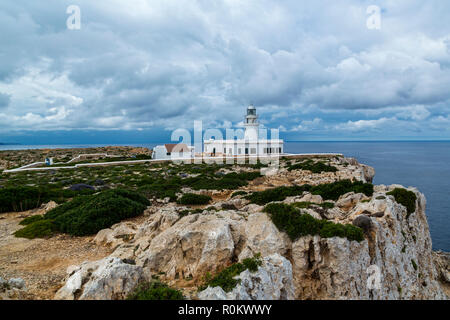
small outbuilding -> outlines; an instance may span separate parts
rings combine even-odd
[[[189,146],[184,143],[179,143],[177,144],[169,144],[159,145],[154,148],[152,154],[152,158],[158,160],[170,159],[189,158],[194,158],[194,146]]]

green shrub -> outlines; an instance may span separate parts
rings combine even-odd
[[[342,180],[336,182],[314,186],[306,185],[285,187],[284,186],[253,193],[245,197],[255,204],[263,205],[275,201],[282,201],[287,197],[300,195],[306,191],[313,193],[311,194],[319,195],[326,200],[337,200],[342,195],[349,192],[363,193],[367,196],[372,196],[373,192],[373,185],[369,183],[363,183],[359,181],[353,182],[349,180]]]
[[[411,263],[415,271],[416,269],[416,272],[418,268],[417,264],[414,259],[411,259]]]
[[[335,204],[332,202],[324,202],[321,204],[318,205],[325,209],[331,209],[335,207]]]
[[[416,211],[416,200],[417,198],[414,192],[401,188],[395,188],[394,190],[386,194],[394,196],[396,202],[406,207],[407,211],[407,218],[409,218],[410,214]]]
[[[17,212],[24,211],[36,208],[40,206],[43,202],[43,196],[42,192],[39,188],[35,187],[21,186],[16,187],[8,187],[0,189],[0,213],[5,212]]]
[[[299,208],[307,209],[308,208],[313,208],[314,206],[318,206],[323,208],[324,209],[329,209],[334,208],[334,203],[332,202],[324,202],[321,204],[317,204],[309,202],[297,202],[292,204],[292,206]]]
[[[24,211],[36,208],[43,204],[52,200],[58,203],[62,203],[68,199],[81,194],[91,194],[96,191],[90,190],[75,191],[62,189],[55,186],[42,186],[38,187],[20,186],[16,187],[12,186],[0,189],[0,213],[13,211],[16,212]]]
[[[259,205],[263,205],[275,201],[283,201],[286,197],[300,195],[305,191],[309,191],[312,187],[308,185],[303,185],[301,186],[293,186],[289,187],[283,186],[265,190],[259,192],[255,192],[245,197],[250,200],[250,201]]]
[[[117,189],[105,191],[96,195],[86,196],[79,200],[77,199],[75,204],[71,203],[65,204],[55,209],[57,212],[54,222],[60,232],[68,233],[72,235],[81,236],[94,234],[103,229],[107,228],[120,221],[140,215],[146,208],[150,202],[145,198],[132,192],[124,190]],[[45,218],[55,216],[55,212],[52,210],[44,216]]]
[[[178,290],[171,288],[165,284],[155,279],[154,281],[142,283],[132,292],[127,296],[127,300],[184,300],[182,292]]]
[[[45,238],[50,237],[57,231],[55,226],[52,220],[40,220],[30,224],[19,230],[14,233],[16,237],[32,239],[35,238]]]
[[[210,196],[190,193],[185,193],[187,194],[183,194],[183,195],[178,202],[181,204],[186,205],[201,205],[208,204],[212,199]]]
[[[373,196],[373,185],[369,183],[364,183],[360,181],[351,182],[350,180],[341,180],[336,182],[326,184],[322,184],[312,187],[310,191],[312,194],[319,195],[324,199],[329,200],[338,200],[340,196],[341,196],[349,192],[362,193],[368,196]]]
[[[288,169],[289,171],[296,170],[308,170],[312,172],[312,173],[333,172],[337,172],[338,170],[336,167],[328,165],[320,161],[315,163],[311,160],[306,160],[297,164],[289,165]]]
[[[319,235],[324,238],[337,237],[346,238],[350,240],[361,241],[365,238],[362,229],[349,224],[345,225],[341,224],[337,224],[330,221],[316,219],[308,214],[302,214],[295,206],[281,203],[273,203],[265,206],[264,211],[268,213],[273,222],[279,230],[287,233],[290,238],[294,241],[300,237],[308,235]]]
[[[244,259],[241,263],[236,263],[226,268],[219,273],[215,277],[206,276],[206,282],[199,288],[199,292],[205,289],[209,286],[214,287],[220,286],[225,292],[231,291],[241,280],[233,278],[238,275],[244,271],[248,269],[249,271],[254,272],[258,270],[258,268],[262,263],[260,254],[256,254],[253,258],[248,258]]]
[[[247,195],[247,191],[245,191],[239,190],[241,191],[236,191],[232,193],[231,198],[233,198],[237,196],[243,195]]]
[[[29,224],[23,229],[18,231],[20,236],[24,233],[31,236],[34,234],[28,230],[41,230],[44,226],[48,226],[52,233],[57,231],[77,236],[82,236],[94,234],[101,230],[106,228],[125,219],[134,217],[140,215],[150,203],[147,199],[140,195],[126,190],[117,189],[102,192],[94,195],[84,196],[79,196],[70,201],[59,206],[46,213],[41,220]]]
[[[35,216],[31,216],[24,219],[18,224],[23,225],[28,225],[37,221],[39,221],[43,219],[43,216],[41,215],[33,215]]]

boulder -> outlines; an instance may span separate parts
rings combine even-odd
[[[119,245],[131,241],[134,237],[138,230],[138,228],[135,223],[129,222],[122,222],[112,226],[111,228],[104,229],[99,231],[93,241],[98,245],[103,245],[108,246],[115,249]]]
[[[189,277],[201,277],[207,272],[214,272],[223,268],[223,266],[230,263],[235,253],[235,243],[239,242],[239,239],[233,237],[234,226],[238,223],[233,219],[242,220],[243,218],[230,212],[224,212],[222,213],[212,213],[207,215],[199,214],[190,215],[182,218],[175,224],[157,235],[150,241],[141,244],[136,252],[137,259],[137,263],[143,266],[147,273],[164,272],[166,277],[170,279]]]
[[[54,298],[58,300],[112,300],[123,299],[142,281],[148,280],[144,277],[143,270],[140,266],[124,263],[120,258],[114,258],[109,257],[95,262],[86,262],[77,267],[69,267],[68,272],[70,272],[64,286],[58,290]]]
[[[371,218],[366,215],[362,214],[362,215],[357,216],[352,222],[353,225],[363,229],[364,232],[367,233],[369,232],[372,226],[372,223]]]
[[[59,205],[56,202],[52,201],[49,202],[43,205],[43,208],[45,212],[47,212],[57,207]]]
[[[240,283],[229,293],[224,292],[222,288],[218,287],[213,288],[209,287],[197,295],[200,300],[291,300],[295,297],[293,284],[292,267],[291,263],[285,258],[278,254],[273,254],[262,259],[262,264],[255,273],[248,270],[244,271],[234,279],[240,279]]]
[[[341,196],[337,202],[336,201],[336,206],[342,210],[347,211],[351,210],[354,206],[364,198],[367,197],[363,194],[361,193],[355,194],[354,192],[350,192]]]
[[[247,222],[244,227],[245,237],[244,235],[245,242],[242,250],[239,254],[239,259],[241,260],[245,258],[253,257],[255,253],[260,253],[265,256],[277,253],[283,255],[287,254],[288,248],[286,244],[290,241],[285,233],[281,233],[272,222],[266,213],[260,213],[262,212],[249,215]]]
[[[8,285],[13,288],[21,289],[25,289],[25,281],[23,279],[19,278],[12,278],[8,280]]]

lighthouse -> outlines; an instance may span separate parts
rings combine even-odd
[[[258,141],[259,131],[259,126],[258,117],[256,113],[256,108],[252,105],[250,105],[247,109],[247,113],[245,117],[244,126],[245,128],[244,139],[250,141]]]
[[[244,123],[245,130],[244,133],[244,138],[232,139],[223,140],[223,139],[211,139],[202,141],[204,145],[203,154],[207,156],[222,156],[226,157],[253,156],[264,156],[281,155],[284,151],[282,139],[267,139],[267,137],[260,137],[259,132],[259,126],[258,117],[256,113],[256,108],[252,105],[247,107]]]

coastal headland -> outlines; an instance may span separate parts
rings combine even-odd
[[[442,252],[433,252],[426,214],[426,198],[415,187],[372,185],[375,169],[360,163],[355,159],[337,155],[309,155],[280,157],[276,168],[262,162],[237,164],[149,162],[80,167],[76,169],[11,172],[0,174],[0,292],[1,299],[122,299],[157,298],[154,292],[163,292],[172,298],[203,299],[449,299],[449,255]],[[125,161],[140,155],[149,156],[146,148],[104,149],[57,151],[4,151],[0,153],[3,169],[17,168],[51,156],[66,163],[80,154],[102,154],[115,155]],[[102,157],[80,161],[103,161]]]

